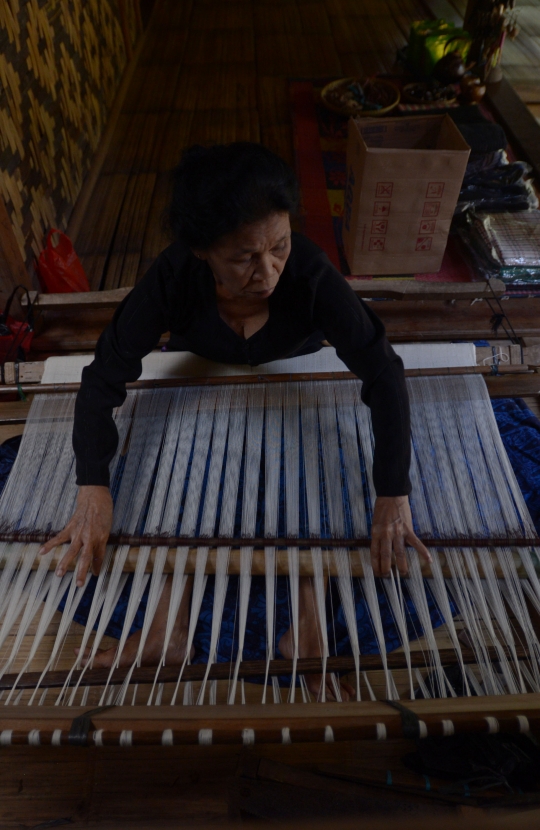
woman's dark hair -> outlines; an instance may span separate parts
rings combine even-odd
[[[185,151],[180,163],[173,172],[173,192],[168,214],[168,226],[175,239],[183,242],[191,248],[206,250],[219,238],[234,231],[242,225],[262,220],[276,212],[297,212],[299,197],[298,182],[291,168],[278,156],[260,144],[248,142],[239,142],[209,147],[195,146]]]

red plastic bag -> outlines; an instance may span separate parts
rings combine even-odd
[[[41,284],[44,292],[51,293],[86,292],[90,290],[88,280],[81,263],[68,236],[55,229],[51,229],[47,236],[45,249],[40,253],[37,266]],[[53,245],[52,234],[58,234],[59,240],[57,246]]]
[[[15,288],[7,301],[5,309],[0,315],[0,363],[1,367],[6,362],[13,362],[24,361],[30,348],[34,333],[33,309],[28,290],[22,285]],[[27,300],[27,312],[25,320],[21,322],[13,318],[10,314],[11,305],[19,288],[26,292]]]

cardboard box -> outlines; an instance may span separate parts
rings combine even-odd
[[[347,152],[347,178],[343,232],[344,248],[353,275],[378,275],[437,272],[440,268],[454,211],[462,184],[470,149],[449,115],[350,119]]]

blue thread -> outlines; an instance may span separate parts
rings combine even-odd
[[[426,786],[426,791],[428,791],[428,793],[431,789],[431,786],[429,777],[426,775],[424,775],[425,782]]]
[[[391,770],[387,770],[387,774],[386,783],[387,786],[392,786],[393,783],[392,778],[392,774]]]

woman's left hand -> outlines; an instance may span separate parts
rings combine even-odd
[[[413,546],[424,560],[431,563],[432,558],[427,549],[414,532],[409,501],[407,495],[397,497],[377,497],[375,503],[372,526],[371,559],[373,569],[375,576],[389,576],[393,557],[400,574],[405,576],[408,571],[405,549],[405,545]]]

